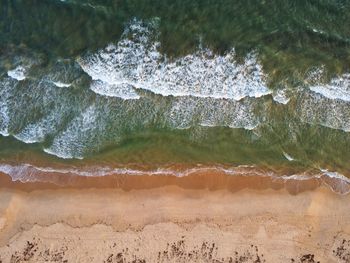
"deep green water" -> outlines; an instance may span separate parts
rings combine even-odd
[[[33,163],[34,156],[47,162],[80,165],[87,162],[103,166],[142,164],[159,166],[175,163],[202,164],[253,165],[271,167],[291,167],[299,170],[328,169],[350,177],[350,2],[333,0],[305,1],[163,0],[95,1],[61,0],[35,0],[10,1],[0,0],[0,134],[0,162],[4,162]]]

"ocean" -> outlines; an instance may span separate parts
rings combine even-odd
[[[309,1],[219,0],[99,0],[0,0],[0,172],[10,175],[13,180],[35,180],[35,174],[45,172],[71,173],[80,176],[99,176],[114,174],[169,174],[183,176],[193,169],[228,169],[233,176],[233,170],[244,167],[263,169],[277,176],[285,177],[306,174],[313,176],[327,175],[349,182],[350,168],[350,1],[330,0]]]

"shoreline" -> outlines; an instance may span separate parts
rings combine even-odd
[[[207,172],[183,177],[165,176],[77,177],[67,176],[65,186],[48,183],[28,183],[14,182],[5,174],[0,175],[0,261],[5,262],[152,262],[346,262],[350,257],[350,227],[347,223],[350,218],[348,207],[350,195],[341,195],[334,192],[319,179],[301,180],[275,181],[271,177],[231,176]]]
[[[0,188],[18,189],[29,192],[34,190],[43,189],[69,189],[108,188],[119,189],[127,191],[134,190],[152,189],[172,185],[185,189],[200,189],[217,190],[224,189],[235,192],[245,189],[261,190],[272,189],[277,190],[284,189],[291,194],[294,195],[305,191],[314,190],[324,185],[334,192],[341,195],[347,195],[350,191],[350,180],[346,177],[334,172],[325,171],[317,173],[314,171],[306,171],[302,173],[280,169],[273,170],[247,166],[230,167],[218,166],[208,166],[188,167],[184,166],[166,167],[158,170],[138,169],[130,169],[120,168],[108,170],[87,170],[43,168],[30,165],[12,166],[8,165],[6,173],[4,171],[3,165],[0,170]]]

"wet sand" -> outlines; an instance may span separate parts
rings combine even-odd
[[[266,177],[242,176],[231,176],[207,173],[203,173],[180,178],[169,176],[122,176],[86,178],[60,177],[64,184],[58,185],[51,183],[27,183],[13,182],[5,175],[0,175],[0,262],[6,262],[319,262],[350,262],[350,195],[337,194],[320,179],[313,179],[301,181],[283,181]]]

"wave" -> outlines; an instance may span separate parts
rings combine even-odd
[[[99,138],[94,137],[99,135],[96,131],[94,136],[90,132],[90,136],[84,136],[86,132],[93,130],[101,129],[103,123],[99,122],[98,119],[99,114],[98,114],[96,106],[93,104],[88,107],[83,113],[75,117],[66,128],[66,129],[55,137],[50,147],[43,149],[47,153],[52,154],[64,159],[68,159],[72,158],[83,159],[84,153],[84,149],[88,148],[92,140],[99,140]]]
[[[212,172],[213,174],[220,173],[227,175],[234,176],[267,177],[279,181],[286,182],[293,181],[300,182],[313,180],[317,180],[328,187],[336,193],[344,195],[350,193],[350,179],[337,172],[332,172],[321,168],[319,173],[311,174],[304,174],[304,173],[288,175],[278,174],[272,171],[268,171],[260,170],[253,166],[249,166],[225,167],[220,165],[207,167],[205,166],[182,169],[168,168],[160,168],[153,170],[127,168],[125,167],[118,168],[104,167],[92,167],[76,168],[72,167],[68,168],[63,168],[41,167],[28,164],[13,165],[9,164],[0,164],[0,172],[5,174],[11,177],[12,181],[19,181],[23,183],[34,182],[45,182],[58,183],[57,178],[53,175],[64,176],[72,176],[97,177],[125,175],[130,176],[141,176],[145,175],[152,176],[167,176],[184,177],[204,173]]]
[[[234,50],[224,55],[216,55],[209,49],[201,48],[195,53],[172,60],[160,53],[159,32],[156,20],[146,23],[134,19],[127,26],[120,40],[95,53],[88,53],[77,59],[73,58],[42,63],[38,53],[15,55],[6,67],[1,62],[7,59],[0,59],[1,69],[15,68],[0,76],[0,135],[11,136],[26,143],[45,143],[44,151],[62,158],[81,158],[120,143],[124,138],[145,129],[193,129],[185,134],[206,137],[198,131],[208,131],[204,127],[218,127],[241,128],[254,131],[262,141],[268,137],[260,127],[273,126],[277,121],[282,120],[284,127],[291,127],[293,121],[297,119],[297,125],[293,126],[298,130],[300,121],[350,132],[349,82],[350,74],[345,74],[332,80],[327,84],[321,84],[323,69],[317,69],[311,73],[305,87],[285,88],[272,91],[267,87],[268,77],[263,71],[256,54],[250,54],[239,64],[235,58]],[[19,71],[26,76],[26,81],[18,81],[21,77]],[[285,116],[276,114],[274,107]],[[268,94],[272,96],[261,97]]]
[[[318,93],[327,98],[334,100],[340,100],[348,102],[350,102],[350,75],[348,72],[347,74],[343,74],[343,75],[332,79],[329,84],[311,86],[310,88],[313,92]]]
[[[300,91],[297,99],[297,103],[296,107],[297,113],[301,121],[314,125],[314,124],[318,124],[329,128],[342,130],[346,132],[350,132],[350,106],[348,101],[342,100],[329,98],[315,92],[309,91],[305,89]]]
[[[42,142],[46,139],[44,138],[50,134],[53,134],[57,128],[57,121],[56,119],[58,116],[57,112],[53,111],[50,113],[49,111],[48,115],[36,121],[25,126],[21,131],[14,135],[13,136],[17,139],[27,144],[34,143]]]
[[[146,90],[165,96],[186,96],[219,98],[239,100],[245,97],[260,97],[271,93],[266,84],[266,77],[262,70],[262,66],[258,62],[256,55],[250,53],[240,65],[235,59],[234,48],[224,56],[216,55],[209,49],[201,48],[195,53],[170,61],[159,50],[160,44],[158,40],[157,24],[156,20],[147,23],[134,19],[126,28],[119,42],[115,45],[111,44],[94,54],[88,54],[81,57],[77,60],[83,70],[94,80],[99,82],[92,82],[91,89],[99,94],[110,96],[116,96],[124,99],[137,98],[137,94],[134,89]]]
[[[249,130],[256,128],[260,123],[266,110],[262,105],[260,109],[261,113],[260,116],[255,113],[259,105],[256,100],[248,98],[242,101],[219,100],[212,98],[205,98],[183,97],[181,98],[173,99],[170,108],[164,114],[166,122],[173,128],[182,129],[194,127],[197,125],[208,127],[212,127],[223,126],[233,128],[243,128]]]
[[[140,97],[137,93],[133,86],[129,84],[124,84],[126,83],[115,85],[117,84],[109,84],[99,80],[96,80],[91,83],[90,88],[93,91],[98,94],[113,97],[118,97],[124,99],[139,99]]]
[[[77,83],[81,80],[75,78],[80,75],[74,72],[74,66],[67,66],[60,68],[55,67],[55,73],[46,68],[42,77],[30,77],[24,84],[8,77],[0,79],[3,88],[0,91],[0,107],[1,111],[0,128],[1,135],[10,135],[24,143],[35,143],[46,142],[45,152],[55,155],[61,158],[82,158],[87,154],[95,153],[106,146],[117,144],[132,131],[137,131],[147,127],[156,126],[167,129],[181,129],[192,128],[200,126],[211,127],[223,126],[233,128],[242,128],[250,130],[256,128],[263,120],[266,111],[263,99],[245,98],[240,101],[210,98],[201,98],[190,96],[170,98],[156,95],[144,94],[137,99],[124,100],[119,98],[100,96],[96,96],[89,89],[59,88],[52,82],[60,80],[64,83]]]

